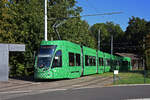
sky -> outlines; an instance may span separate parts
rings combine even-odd
[[[150,0],[77,0],[77,5],[81,7],[82,7],[83,11],[81,14],[82,17],[82,15],[91,14],[98,14],[114,12],[124,12],[121,14],[107,15],[101,16],[83,17],[82,19],[87,21],[90,25],[91,27],[93,24],[100,23],[104,23],[108,21],[112,21],[116,24],[119,24],[124,31],[125,31],[127,26],[128,26],[129,18],[131,18],[133,16],[138,17],[142,19],[143,18],[148,21],[150,21]]]

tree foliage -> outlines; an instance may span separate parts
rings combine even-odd
[[[98,32],[100,28],[100,35],[101,45],[100,49],[103,51],[111,53],[110,52],[111,48],[110,50],[111,44],[110,46],[111,42],[111,35],[113,35],[114,39],[113,38],[114,42],[114,46],[116,42],[117,43],[118,43],[122,40],[119,39],[123,36],[124,33],[120,26],[121,25],[115,24],[112,22],[108,22],[104,23],[98,23],[93,25],[90,29],[93,35],[96,39],[98,42]],[[117,52],[118,51],[116,48],[114,52]]]
[[[147,22],[146,27],[146,32],[147,34],[145,40],[145,44],[146,46],[145,45],[146,49],[145,47],[146,60],[146,69],[149,70],[150,70],[150,22]]]
[[[138,54],[143,55],[143,44],[144,44],[143,40],[145,37],[147,33],[146,32],[146,25],[147,21],[143,19],[141,19],[138,17],[133,17],[133,15],[131,19],[130,17],[128,24],[129,24],[127,28],[125,33],[126,37],[126,41],[129,41],[127,42],[131,44],[128,44],[132,47],[135,47],[131,49],[130,52],[132,52]]]
[[[147,53],[149,46],[148,47],[149,42],[147,41],[149,41],[148,36],[150,33],[150,23],[144,19],[140,19],[142,18],[131,16],[133,17],[129,18],[128,26],[125,33],[126,42],[128,43],[129,47],[130,48],[126,48],[126,51],[136,54],[140,56],[144,59],[145,59],[145,56],[148,57],[149,53]],[[150,69],[148,67],[150,66],[146,66],[146,69]],[[146,60],[147,62],[145,63],[149,64],[147,63],[150,61]]]
[[[13,21],[13,15],[11,15],[15,12],[10,10],[12,9],[8,8],[10,7],[10,3],[6,0],[1,0],[0,3],[0,27],[1,25],[0,30],[0,42],[8,43],[11,42],[15,42],[14,38],[13,37],[13,30],[15,27],[14,22],[13,24],[14,19]]]
[[[1,13],[0,18],[0,23],[2,27],[0,27],[0,42],[7,43],[22,43],[26,45],[26,51],[23,53],[17,53],[11,52],[10,55],[10,75],[13,76],[20,76],[29,75],[33,72],[34,58],[33,60],[34,55],[34,51],[37,51],[40,43],[44,38],[44,1],[38,0],[11,0],[7,1],[5,0],[1,0],[0,5],[0,9]],[[95,40],[91,35],[88,29],[89,27],[88,23],[84,21],[82,21],[79,17],[77,18],[70,18],[68,17],[75,16],[79,16],[82,10],[81,7],[76,6],[76,1],[74,0],[49,0],[48,3],[48,40],[55,39],[53,40],[58,40],[57,34],[54,32],[53,27],[54,24],[63,22],[64,18],[68,18],[64,24],[63,24],[57,29],[62,39],[85,45],[91,47],[95,48]]]

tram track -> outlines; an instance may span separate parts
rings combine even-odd
[[[74,85],[73,88],[70,89],[76,88],[89,87],[94,86],[98,86],[98,83],[100,86],[100,83],[102,87],[102,84],[106,81],[107,81],[111,79],[111,77],[107,78],[103,78],[91,81],[91,82],[84,83],[79,85]]]
[[[61,89],[66,88],[71,88],[80,87],[92,85],[98,83],[96,82],[100,82],[103,83],[101,82],[109,79],[111,79],[111,77],[109,78],[99,77],[95,77],[97,78],[88,79],[90,80],[84,80],[83,82],[82,79],[80,79],[81,81],[79,82],[74,82],[69,84],[57,86],[56,87],[48,88],[49,89],[59,89],[57,88]],[[70,81],[70,80],[69,79],[69,81]]]
[[[79,82],[79,79],[78,82],[77,81],[76,83],[77,79],[73,79],[72,81],[72,79],[67,81],[67,84],[66,85],[62,85],[50,88],[49,89],[64,88],[70,86],[81,84],[83,83],[92,81],[98,79],[96,78],[98,77],[87,80],[82,80],[82,76]],[[75,80],[75,82],[71,82],[74,80]],[[71,81],[70,83],[69,85],[69,81]],[[85,77],[84,76],[84,78],[85,78]]]
[[[109,77],[105,78],[96,80],[93,82],[89,83],[86,85],[83,86],[95,85],[98,85],[99,83],[104,83],[106,81],[110,80],[111,78],[112,80],[112,77]],[[103,81],[103,82],[102,82],[102,81]]]

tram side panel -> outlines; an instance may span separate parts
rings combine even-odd
[[[121,57],[121,64],[120,71],[131,71],[132,69],[131,62],[131,58],[127,57]]]
[[[98,73],[100,74],[104,73],[104,53],[102,51],[98,51],[98,59],[97,57],[98,65]]]
[[[82,62],[81,58],[82,60],[81,53],[81,47],[79,45],[73,44],[69,44],[71,45],[67,45],[65,48],[65,58],[64,63],[67,65],[65,65],[67,70],[68,76],[68,78],[76,78],[81,76],[82,72],[82,67],[81,60]]]
[[[86,47],[83,46],[83,52],[84,66],[83,75],[85,75],[96,74],[97,72],[97,61],[96,58],[97,60],[96,56],[97,58],[96,50]]]
[[[104,53],[104,70],[105,72],[109,72],[111,68],[110,63],[111,63],[110,59],[111,61],[111,55],[107,53]]]

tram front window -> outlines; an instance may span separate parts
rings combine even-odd
[[[38,67],[41,68],[46,68],[50,67],[51,61],[53,56],[56,49],[56,46],[54,45],[43,45],[41,46],[40,47],[40,48],[38,56]]]

